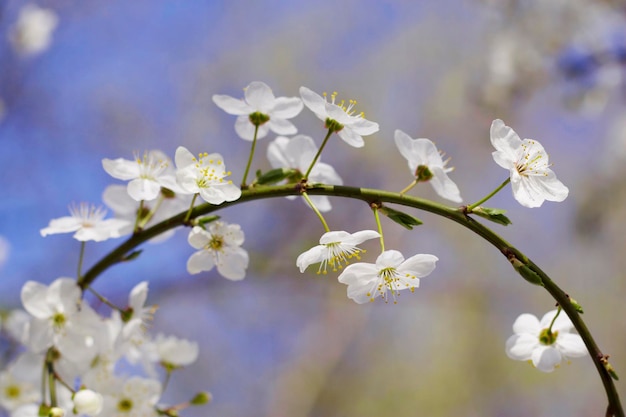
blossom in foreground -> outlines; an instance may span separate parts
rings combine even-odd
[[[340,282],[348,285],[347,294],[349,298],[360,304],[372,301],[379,296],[388,303],[388,289],[395,303],[400,290],[408,289],[413,292],[415,288],[419,287],[420,279],[430,274],[434,269],[438,257],[428,254],[417,254],[405,260],[402,254],[395,250],[387,250],[380,254],[375,264],[365,263],[357,263],[347,266],[338,278]]]
[[[326,129],[331,129],[339,135],[339,137],[351,146],[359,148],[364,146],[364,142],[362,136],[373,134],[379,130],[379,124],[365,119],[363,113],[354,116],[354,107],[357,102],[351,99],[347,107],[343,101],[337,104],[335,103],[336,93],[331,94],[331,102],[327,101],[325,96],[323,97],[305,87],[300,87],[300,93],[304,103],[319,119],[324,121]]]
[[[361,253],[366,251],[356,246],[367,240],[381,237],[378,232],[370,230],[363,230],[353,234],[343,231],[332,231],[324,233],[319,240],[320,244],[299,255],[297,259],[296,264],[302,274],[310,264],[320,263],[318,273],[326,274],[329,265],[334,272],[342,268],[344,264],[348,264],[353,258],[359,260]]]
[[[318,149],[311,137],[303,135],[297,135],[290,139],[282,136],[278,137],[268,145],[267,156],[273,168],[282,168],[295,169],[301,177],[306,172],[317,153]],[[338,185],[342,185],[343,181],[331,165],[323,163],[318,160],[308,176],[308,180],[310,184],[318,183]],[[319,211],[324,212],[331,210],[332,207],[327,196],[309,196]],[[294,195],[286,198],[294,199]]]
[[[104,158],[102,164],[105,171],[114,178],[126,181],[129,181],[127,188],[128,194],[136,201],[144,200],[148,201],[156,199],[159,195],[162,187],[172,190],[176,188],[175,174],[171,166],[171,161],[163,152],[156,150],[152,150],[144,153],[142,157],[137,154],[133,160],[118,158],[114,160]]]
[[[135,376],[125,380],[120,380],[110,388],[114,392],[105,394],[103,408],[101,415],[113,417],[157,417],[158,413],[155,407],[161,395],[162,387],[160,382],[156,380],[147,378],[143,378]]]
[[[532,208],[541,206],[545,200],[559,202],[563,201],[568,195],[569,189],[559,181],[554,172],[550,169],[549,158],[542,145],[537,141],[530,139],[521,140],[514,130],[504,124],[502,120],[497,119],[493,121],[490,129],[491,143],[497,149],[491,154],[497,164],[510,171],[510,176],[514,198],[523,206]]]
[[[196,158],[191,152],[181,146],[176,149],[175,160],[177,171],[176,176],[178,184],[186,192],[194,194],[198,193],[202,199],[212,204],[221,204],[226,201],[233,201],[238,199],[241,195],[241,190],[229,180],[224,179],[231,174],[226,171],[222,156],[216,153],[212,154],[202,153]]]
[[[443,161],[442,156],[433,142],[428,139],[423,138],[413,139],[401,130],[396,130],[394,136],[395,142],[401,154],[408,162],[409,168],[418,182],[422,182],[429,181],[439,196],[454,202],[460,203],[462,200],[458,186],[446,175],[454,169],[446,167],[447,161]]]
[[[182,339],[172,336],[166,336],[162,334],[158,334],[153,341],[156,353],[156,360],[164,366],[170,368],[176,368],[190,365],[198,359],[199,347],[197,343],[188,340]]]
[[[580,357],[587,355],[587,350],[581,337],[577,334],[569,333],[573,328],[573,324],[565,314],[559,314],[555,321],[556,310],[552,310],[544,315],[540,321],[535,315],[525,313],[519,316],[513,324],[514,335],[509,338],[506,343],[506,353],[512,360],[529,361],[538,369],[544,372],[552,372],[564,359]],[[548,331],[553,320],[551,331]]]
[[[205,271],[210,271],[215,265],[220,274],[226,278],[232,280],[240,280],[245,277],[245,273],[249,260],[248,254],[244,249],[240,247],[244,240],[244,234],[239,225],[233,224],[228,224],[220,221],[216,221],[208,224],[208,230],[203,229],[202,227],[196,226],[192,229],[188,237],[188,241],[191,246],[199,250],[190,257],[187,263],[187,269],[190,274],[195,274]]]
[[[212,99],[216,105],[229,114],[238,116],[235,125],[236,132],[244,140],[254,140],[255,125],[258,124],[257,138],[264,138],[270,130],[279,135],[292,135],[297,133],[297,128],[288,119],[292,118],[299,114],[303,107],[302,101],[297,97],[275,97],[269,86],[262,82],[257,81],[249,84],[244,90],[244,99],[237,99],[227,95],[213,95]]]
[[[49,226],[40,230],[41,235],[45,237],[50,234],[67,233],[75,232],[73,237],[80,241],[103,241],[112,238],[116,238],[121,236],[124,229],[129,223],[129,221],[120,219],[104,219],[107,210],[86,203],[82,203],[78,206],[74,205],[70,206],[70,210],[71,216],[67,216],[51,220]]]

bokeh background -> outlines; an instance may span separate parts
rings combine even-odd
[[[529,210],[518,205],[507,188],[489,203],[508,210],[513,226],[493,228],[528,255],[584,306],[587,323],[619,374],[626,375],[626,108],[626,45],[625,2],[616,0],[388,1],[361,0],[321,1],[180,1],[150,0],[85,2],[64,0],[29,3],[50,12],[38,25],[38,45],[19,35],[19,20],[26,1],[0,1],[0,170],[2,181],[0,204],[0,309],[20,308],[19,289],[26,280],[46,282],[75,273],[79,244],[68,235],[41,237],[38,231],[52,219],[66,215],[69,203],[85,201],[100,204],[103,188],[116,182],[101,167],[102,158],[132,157],[132,152],[158,148],[171,155],[180,144],[194,151],[222,152],[236,182],[241,179],[250,144],[235,137],[234,119],[211,103],[212,94],[242,95],[242,88],[252,81],[266,81],[278,96],[297,96],[300,85],[358,100],[358,109],[382,126],[359,150],[333,139],[321,160],[333,165],[348,185],[401,190],[412,178],[392,139],[395,128],[433,141],[452,158],[453,177],[467,203],[478,200],[508,176],[490,157],[489,125],[500,117],[523,137],[538,139],[549,152],[557,175],[570,189],[568,200]],[[150,280],[150,302],[160,306],[151,329],[198,341],[202,349],[197,365],[176,373],[162,401],[181,402],[201,388],[213,392],[213,404],[184,412],[190,416],[477,416],[602,416],[607,402],[591,360],[581,358],[549,375],[506,357],[503,346],[517,315],[526,312],[541,316],[555,304],[546,293],[522,280],[494,248],[457,225],[428,214],[417,214],[426,223],[411,232],[385,220],[386,245],[406,254],[434,253],[441,261],[415,294],[402,294],[397,305],[352,303],[334,275],[299,274],[294,258],[315,243],[323,231],[314,215],[301,202],[278,199],[251,203],[220,213],[226,221],[242,224],[252,262],[245,280],[234,284],[213,271],[190,277],[184,266],[192,251],[182,230],[166,243],[145,246],[143,255],[132,263],[111,268],[95,284],[95,288],[123,305],[130,289],[141,280]],[[332,228],[353,231],[375,227],[370,210],[361,203],[337,199],[327,218]],[[300,130],[320,143],[325,131],[306,108],[295,120]],[[87,245],[87,267],[121,241]],[[265,154],[271,135],[259,143],[254,169],[269,169]],[[439,200],[428,185],[416,187],[414,194]],[[375,242],[367,246],[372,263],[377,250]],[[626,391],[622,381],[617,385],[623,399]]]

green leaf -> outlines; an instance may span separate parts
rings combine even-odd
[[[475,214],[486,219],[499,224],[506,226],[512,224],[511,220],[505,216],[506,210],[479,206],[473,209],[471,213]]]
[[[406,213],[385,206],[379,208],[379,211],[393,221],[410,230],[412,230],[414,226],[418,226],[424,223],[421,220]]]
[[[263,174],[257,175],[256,183],[261,185],[265,185],[274,184],[297,174],[297,170],[290,169],[284,168],[278,168],[269,171]]]
[[[529,267],[518,259],[514,257],[509,259],[512,265],[517,272],[527,281],[535,285],[544,286],[541,277]]]

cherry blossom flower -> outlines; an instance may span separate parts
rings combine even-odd
[[[360,304],[372,301],[379,296],[388,303],[387,291],[389,290],[395,303],[400,290],[409,289],[412,293],[415,288],[419,287],[420,279],[428,275],[434,270],[437,257],[429,254],[417,254],[405,260],[402,254],[395,250],[387,250],[380,254],[375,264],[365,263],[357,263],[347,266],[338,278],[340,282],[348,285],[347,294],[349,298]]]
[[[306,251],[298,256],[296,263],[302,274],[310,264],[320,263],[318,274],[322,273],[326,275],[328,266],[330,266],[334,272],[342,268],[344,263],[346,266],[353,258],[359,260],[360,254],[366,251],[356,246],[367,240],[381,237],[378,232],[370,230],[364,230],[351,234],[344,231],[331,231],[323,234],[320,239],[320,244]]]
[[[134,160],[129,160],[121,158],[113,160],[104,158],[102,164],[105,171],[114,178],[122,180],[129,180],[127,188],[128,193],[134,200],[139,201],[144,200],[148,201],[156,199],[159,195],[162,187],[172,190],[176,190],[177,188],[174,170],[171,166],[171,161],[164,153],[158,150],[153,150],[144,153],[142,157],[136,155]]]
[[[304,175],[317,153],[318,149],[311,137],[303,135],[298,135],[290,139],[280,136],[268,145],[267,156],[273,168],[288,168],[297,170],[299,177]],[[336,172],[334,168],[328,164],[322,163],[318,160],[312,169],[307,179],[311,184],[318,183],[338,185],[342,185],[343,181]],[[327,196],[309,196],[319,211],[324,212],[331,210],[332,207]],[[296,198],[293,196],[286,197],[290,199]]]
[[[77,232],[72,236],[79,241],[103,241],[112,238],[116,238],[122,236],[122,231],[129,223],[129,221],[120,219],[104,219],[107,210],[82,202],[79,206],[73,205],[69,208],[72,215],[51,220],[48,227],[40,230],[41,235],[45,237],[50,234],[66,233]]]
[[[577,334],[569,333],[573,328],[573,324],[565,314],[560,314],[555,318],[558,310],[552,310],[544,315],[541,320],[531,314],[522,314],[515,321],[513,325],[514,335],[509,338],[506,343],[506,353],[512,360],[529,361],[538,369],[544,372],[552,372],[565,359],[585,356],[588,352],[581,337]],[[553,321],[551,331],[547,331]]]
[[[187,263],[187,269],[190,274],[195,274],[205,271],[210,271],[215,265],[220,274],[226,278],[232,280],[240,280],[245,277],[245,273],[249,260],[248,253],[240,247],[244,240],[244,234],[239,225],[233,224],[228,224],[220,221],[216,221],[208,224],[208,230],[203,229],[202,227],[196,226],[192,229],[188,237],[188,241],[193,248],[199,249],[196,253],[192,254]]]
[[[195,362],[198,356],[199,350],[198,344],[189,340],[181,339],[171,336],[166,336],[162,334],[158,334],[153,341],[154,346],[157,359],[155,359],[166,367],[175,368],[187,366]]]
[[[28,4],[21,8],[17,21],[10,31],[9,38],[14,48],[19,52],[25,55],[34,55],[44,51],[48,48],[51,42],[52,34],[58,23],[58,17],[56,13],[50,9],[41,8],[34,4]]]
[[[454,202],[460,203],[462,200],[458,186],[446,175],[454,169],[446,167],[447,161],[443,161],[442,156],[433,142],[426,138],[413,139],[401,130],[396,130],[394,136],[396,144],[401,154],[408,162],[409,168],[415,176],[417,181],[429,181],[439,196]]]
[[[350,100],[348,107],[344,106],[344,102],[335,103],[336,93],[331,94],[331,102],[327,101],[326,96],[323,97],[305,87],[300,87],[300,93],[304,103],[319,119],[324,121],[326,129],[331,129],[339,135],[339,137],[351,146],[358,148],[364,146],[364,142],[362,136],[371,135],[379,130],[379,124],[365,119],[363,113],[354,116],[354,108],[356,101]]]
[[[493,120],[490,131],[491,143],[497,149],[491,154],[497,164],[510,171],[510,178],[514,197],[521,205],[531,208],[541,206],[545,200],[559,202],[563,201],[568,195],[569,189],[559,181],[554,172],[550,169],[549,158],[542,145],[537,141],[530,139],[521,140],[514,130],[504,124],[502,120]]]
[[[112,392],[104,395],[104,404],[102,412],[102,416],[115,417],[157,417],[158,413],[155,407],[160,397],[162,388],[160,382],[153,379],[143,378],[135,376],[125,380],[119,380],[112,387]]]
[[[216,105],[229,114],[238,116],[235,126],[236,133],[244,140],[254,140],[255,124],[258,124],[257,139],[265,137],[270,130],[279,135],[292,135],[297,133],[297,128],[288,120],[299,114],[303,107],[302,101],[297,97],[275,97],[272,91],[265,83],[256,81],[249,84],[244,90],[244,100],[238,99],[225,95],[213,95],[212,99]]]
[[[33,382],[35,381],[27,381],[12,372],[8,370],[0,372],[0,407],[1,407],[10,412],[15,410],[21,406],[40,400],[40,391],[38,385]]]
[[[196,158],[185,148],[181,146],[176,149],[175,159],[177,170],[176,176],[178,184],[186,192],[194,194],[198,193],[206,201],[212,204],[218,205],[226,201],[233,201],[238,199],[241,195],[241,190],[229,180],[223,179],[231,174],[225,168],[222,156],[216,153],[213,154],[203,153]]]

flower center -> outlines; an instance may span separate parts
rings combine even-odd
[[[224,240],[223,236],[217,235],[212,235],[211,240],[207,243],[206,247],[208,250],[219,251],[223,248],[224,244]]]
[[[53,325],[54,329],[58,331],[62,329],[65,325],[67,320],[65,315],[62,313],[57,313],[53,315],[52,320]]]
[[[542,329],[539,335],[539,342],[544,345],[549,346],[555,343],[557,339],[558,335],[558,331],[552,332],[549,327],[544,329]]]
[[[21,391],[20,387],[16,384],[12,384],[5,387],[5,397],[6,397],[10,399],[16,399],[20,397]]]
[[[75,218],[81,220],[82,227],[93,227],[94,224],[104,219],[107,211],[100,206],[97,207],[84,202],[82,202],[77,206],[73,203],[69,208],[71,216]]]
[[[133,407],[133,403],[131,399],[125,398],[123,398],[118,402],[117,407],[118,411],[123,412],[127,412],[131,411]]]
[[[214,160],[210,159],[206,162],[207,166],[204,166],[205,164],[204,158],[208,157],[208,153],[200,153],[195,165],[198,170],[199,175],[196,179],[196,183],[199,188],[208,188],[212,185],[218,184],[224,182],[224,177],[231,175],[231,172],[225,172],[221,159]]]
[[[418,182],[426,182],[433,178],[434,175],[432,173],[428,167],[428,166],[424,165],[420,165],[416,168],[415,175],[415,176]]]
[[[139,177],[145,179],[149,179],[153,180],[161,174],[168,166],[168,161],[160,159],[151,153],[147,152],[144,152],[142,157],[140,158],[136,152],[135,155],[135,160],[139,167],[140,173]]]
[[[547,155],[543,152],[538,152],[532,149],[538,142],[531,140],[526,140],[521,145],[523,153],[520,159],[516,164],[515,167],[519,174],[523,176],[538,175],[547,176],[546,168],[548,167],[547,162]]]
[[[269,121],[270,119],[269,115],[259,112],[254,112],[249,115],[249,119],[252,124],[257,127]]]
[[[327,267],[330,266],[334,272],[343,268],[342,264],[347,265],[349,264],[351,259],[355,258],[360,261],[360,254],[366,252],[366,251],[355,246],[351,246],[343,245],[342,242],[331,242],[326,244],[327,256],[321,261],[317,274],[327,274]]]

